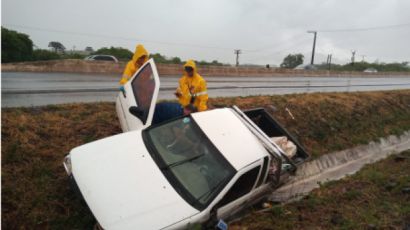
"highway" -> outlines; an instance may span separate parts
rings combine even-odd
[[[119,76],[107,75],[100,75],[65,73],[39,73],[17,72],[2,72],[1,82],[2,96],[2,107],[22,107],[81,102],[114,101],[118,91],[118,86]],[[229,77],[207,76],[205,78],[208,83],[208,93],[210,97],[219,97],[286,94],[320,92],[344,92],[410,89],[410,76],[378,77],[260,77]],[[160,76],[161,83],[159,99],[174,99],[173,93],[177,85],[179,76]]]

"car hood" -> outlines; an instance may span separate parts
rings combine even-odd
[[[87,204],[102,227],[106,229],[159,229],[170,225],[194,215],[199,212],[182,199],[165,177],[156,164],[147,150],[142,139],[141,131],[133,131],[96,141],[73,149],[70,154],[73,176]]]

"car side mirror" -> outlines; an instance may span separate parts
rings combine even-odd
[[[124,97],[125,98],[126,98],[126,94],[124,86],[120,86],[119,89],[122,93]]]
[[[213,207],[212,208],[210,211],[210,215],[212,219],[213,218],[215,219],[213,220],[217,222],[217,217],[218,209],[222,206],[220,205],[222,204],[218,203]]]
[[[142,120],[144,115],[144,111],[139,108],[136,106],[132,106],[129,108],[129,112],[136,117]]]
[[[217,215],[217,209],[218,209],[217,205],[213,207],[210,211],[210,215],[208,220],[205,225],[206,229],[215,229],[215,225],[216,226],[218,222]]]

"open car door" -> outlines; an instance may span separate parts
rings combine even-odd
[[[142,129],[150,126],[154,115],[155,106],[158,96],[160,84],[159,77],[156,66],[153,59],[151,59],[145,63],[124,86],[124,91],[120,91],[116,101],[116,110],[123,132],[124,132]]]

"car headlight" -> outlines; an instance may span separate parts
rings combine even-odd
[[[70,155],[67,155],[64,160],[63,164],[66,171],[69,176],[71,176],[72,172],[71,157]]]

